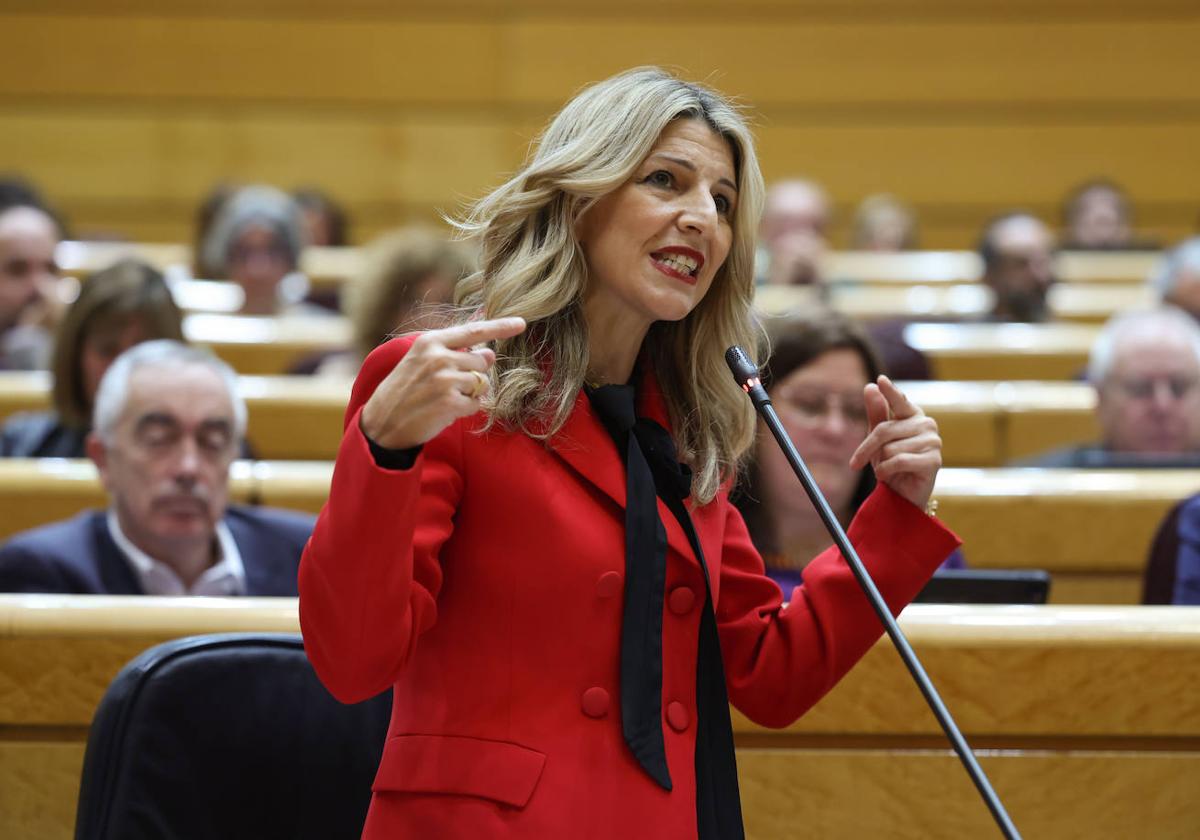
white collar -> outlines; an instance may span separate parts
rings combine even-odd
[[[107,513],[107,525],[111,536],[137,576],[145,593],[151,595],[241,595],[246,593],[246,579],[244,565],[233,536],[223,519],[217,522],[215,529],[218,555],[217,562],[205,570],[189,589],[172,568],[148,555],[131,542],[121,529],[115,509],[110,508]]]

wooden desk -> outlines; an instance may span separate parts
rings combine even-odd
[[[1169,509],[1182,499],[1200,491],[1200,470],[1177,470],[942,469],[934,492],[940,503],[939,516],[963,538],[967,563],[976,568],[1042,568],[1052,572],[1051,602],[1133,604],[1140,602],[1142,576],[1151,540]]]
[[[348,381],[323,377],[292,376],[240,376],[239,385],[248,410],[248,437],[256,454],[263,459],[334,459],[341,438],[342,420],[352,384]],[[0,422],[17,411],[44,411],[50,404],[51,377],[47,372],[0,372]]]
[[[987,323],[961,324],[916,323],[908,326],[904,333],[906,342],[927,355],[937,379],[946,380],[1071,380],[1086,367],[1088,354],[1100,328],[1094,325],[1056,323],[1052,324]]]
[[[1192,685],[1200,667],[1200,610],[1188,608],[942,607],[917,605],[904,611],[900,622],[1017,824],[1027,837],[1106,836],[1190,837],[1200,818],[1194,787],[1200,771],[1200,696]],[[832,692],[799,721],[784,730],[767,730],[734,713],[734,727],[748,838],[827,837],[992,837],[987,814],[888,642],[882,640]],[[181,636],[220,631],[294,632],[298,629],[295,599],[185,599],[0,595],[0,822],[11,840],[70,838],[90,717],[109,682],[125,663],[152,644]]]
[[[348,322],[339,316],[317,317],[262,317],[198,313],[185,316],[184,331],[189,341],[208,346],[240,374],[284,374],[293,365],[307,356],[324,351],[344,349],[351,344],[351,330]]]
[[[994,296],[990,289],[978,283],[935,285],[902,285],[876,286],[851,283],[830,285],[827,305],[859,321],[874,321],[891,319],[953,321],[979,319],[991,312]],[[1146,285],[1060,283],[1051,289],[1047,301],[1056,321],[1101,324],[1119,312],[1153,307],[1157,302],[1156,294]],[[773,314],[809,309],[822,303],[812,287],[762,286],[756,290],[755,303],[762,311]]]
[[[1060,446],[1093,442],[1099,439],[1099,429],[1095,416],[1096,391],[1085,382],[1053,382],[1019,381],[1003,382],[941,381],[901,382],[900,387],[937,422],[943,439],[943,456],[946,467],[1003,466],[1014,460],[1033,456]]]

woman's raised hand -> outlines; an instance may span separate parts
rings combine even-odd
[[[489,348],[477,346],[494,340],[512,337],[524,331],[526,322],[517,316],[469,323],[423,333],[415,341],[407,353],[382,381],[363,407],[360,424],[364,434],[380,446],[390,449],[406,449],[425,443],[459,418],[480,411],[480,400],[488,391],[487,373],[495,361],[495,352]]]
[[[880,376],[877,383],[868,384],[864,390],[870,433],[850,458],[850,467],[860,470],[870,462],[878,479],[919,508],[924,509],[931,497],[937,473],[942,464],[941,449],[942,443],[935,421],[914,404],[885,376]]]

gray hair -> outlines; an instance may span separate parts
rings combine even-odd
[[[96,394],[93,412],[93,428],[102,440],[111,444],[113,432],[127,402],[131,378],[136,371],[143,368],[177,368],[187,365],[200,366],[218,375],[224,384],[233,407],[236,436],[240,439],[245,433],[247,422],[247,407],[239,391],[237,375],[230,366],[206,350],[186,345],[174,340],[163,339],[139,343],[117,357],[102,377]]]
[[[1180,275],[1186,272],[1200,273],[1200,235],[1185,240],[1167,253],[1152,272],[1149,279],[1151,285],[1158,294],[1160,299],[1164,299],[1176,288]]]
[[[1125,337],[1134,334],[1152,335],[1181,338],[1189,343],[1196,358],[1200,362],[1200,327],[1192,316],[1177,307],[1163,306],[1156,309],[1135,311],[1118,314],[1109,320],[1096,339],[1090,351],[1087,372],[1088,381],[1095,386],[1101,385],[1109,376],[1115,361],[1117,344]]]
[[[292,198],[280,190],[264,185],[257,185],[239,189],[223,204],[201,246],[204,265],[217,269],[224,275],[228,275],[228,264],[231,248],[245,227],[256,224],[271,228],[287,249],[293,269],[298,265],[300,253],[304,245],[304,237],[299,207]]]

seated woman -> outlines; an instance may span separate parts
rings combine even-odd
[[[13,415],[0,430],[0,457],[85,457],[84,441],[90,429],[94,396],[101,377],[115,358],[126,349],[144,340],[167,338],[183,341],[181,312],[173,300],[162,274],[146,263],[126,258],[84,280],[79,296],[67,310],[55,336],[51,365],[54,381],[52,391],[53,411]]]
[[[297,273],[301,251],[305,244],[300,209],[290,196],[272,187],[257,185],[237,189],[220,206],[204,239],[200,262],[216,274],[209,279],[226,279],[237,283],[243,290],[244,302],[240,312],[248,315],[329,314],[329,310],[302,302],[309,288],[304,276]]]
[[[760,377],[787,432],[842,525],[846,526],[877,484],[870,464],[861,470],[850,468],[850,457],[867,436],[869,425],[862,389],[884,372],[879,358],[863,330],[846,316],[832,311],[820,311],[774,319],[767,323],[771,353]],[[763,556],[767,572],[787,594],[799,584],[804,566],[833,542],[774,438],[761,424],[751,461],[733,500],[742,513],[755,546]],[[962,568],[963,560],[957,549],[943,564],[943,568]]]
[[[431,328],[446,311],[457,282],[476,270],[476,257],[468,243],[451,241],[443,234],[428,227],[412,226],[386,234],[367,246],[363,272],[347,288],[343,296],[343,307],[352,324],[354,345],[347,351],[321,355],[301,363],[293,372],[353,378],[370,351],[397,333]]]

